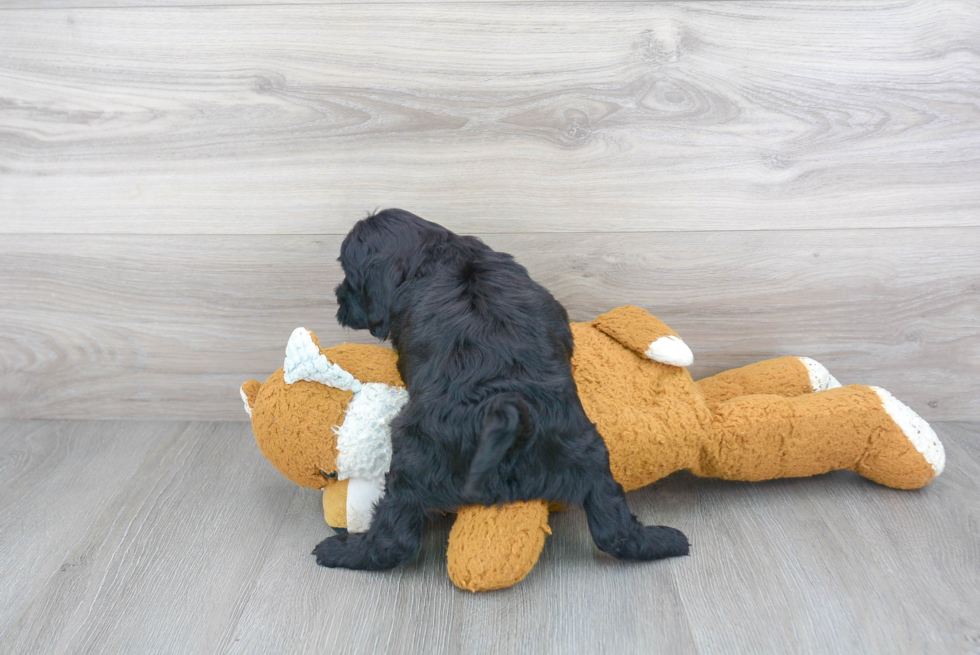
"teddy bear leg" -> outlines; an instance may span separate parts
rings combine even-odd
[[[700,380],[696,383],[709,406],[715,406],[736,397],[759,394],[772,394],[789,397],[836,388],[842,386],[821,363],[809,358],[788,356],[763,361],[723,372]]]
[[[788,398],[774,395],[757,395],[735,398],[715,407],[712,436],[703,449],[697,474],[728,479],[753,481],[814,475],[841,469],[853,470],[883,485],[905,489],[921,487],[942,470],[942,457],[929,454],[943,452],[929,426],[900,402],[890,413],[884,396],[871,387],[852,385],[821,392]],[[916,434],[923,435],[918,444],[913,438]],[[900,416],[898,423],[892,414]]]
[[[534,567],[544,546],[546,535],[552,534],[548,524],[548,503],[542,501],[523,501],[500,506],[465,506],[460,509],[450,534],[447,552],[447,567],[450,578],[457,587],[473,592],[500,589],[512,586],[523,579]]]
[[[403,496],[386,493],[377,504],[369,530],[359,534],[347,533],[326,539],[316,546],[313,552],[319,565],[332,568],[336,567],[363,570],[383,570],[393,568],[405,562],[415,555],[420,548],[426,514],[425,509]]]
[[[347,493],[349,480],[328,482],[324,487],[322,501],[325,523],[337,532],[347,531]]]

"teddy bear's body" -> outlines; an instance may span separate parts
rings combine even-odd
[[[889,487],[909,489],[925,486],[942,468],[942,450],[928,425],[909,410],[902,417],[889,415],[885,403],[893,398],[884,390],[858,385],[841,387],[827,374],[810,375],[816,362],[796,357],[781,358],[730,371],[695,383],[686,369],[636,355],[657,339],[675,336],[664,324],[637,307],[622,307],[587,323],[572,324],[576,347],[571,363],[583,405],[605,439],[614,476],[628,491],[645,486],[675,471],[686,469],[701,476],[750,481],[813,475],[848,468]],[[906,433],[923,434],[922,453]],[[899,425],[904,417],[910,425]]]
[[[820,364],[804,358],[787,357],[761,362],[695,382],[686,369],[693,356],[674,331],[640,308],[626,305],[586,323],[572,323],[575,347],[571,365],[582,404],[607,444],[613,476],[627,490],[640,488],[684,468],[698,475],[750,481],[812,475],[840,469],[851,469],[881,484],[904,489],[922,487],[943,470],[943,448],[926,422],[882,389],[856,385],[841,387]],[[373,503],[383,491],[385,462],[390,460],[390,435],[387,424],[405,398],[394,351],[381,347],[344,344],[321,350],[313,334],[299,328],[290,340],[285,365],[263,385],[251,380],[241,388],[261,451],[289,478],[301,485],[324,489],[324,514],[331,527],[363,531],[369,525]],[[461,507],[449,540],[448,569],[455,584],[472,591],[502,588],[518,582],[533,568],[549,531],[547,502],[531,499],[501,507]]]

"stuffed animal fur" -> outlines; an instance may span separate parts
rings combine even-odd
[[[607,444],[612,474],[627,491],[643,487],[681,469],[700,476],[749,481],[808,476],[846,468],[893,489],[921,488],[944,470],[944,449],[928,423],[882,388],[856,385],[842,387],[821,364],[807,358],[787,357],[764,361],[694,382],[686,369],[694,355],[674,331],[639,307],[624,306],[602,315],[590,323],[572,323],[575,346],[572,367],[582,404]],[[392,448],[388,423],[407,400],[394,351],[380,346],[345,344],[322,349],[313,333],[299,327],[289,339],[284,366],[263,384],[251,379],[240,389],[261,451],[283,474],[300,485],[323,490],[324,517],[330,526],[355,532],[367,531],[375,502],[381,497]],[[478,592],[508,587],[522,580],[536,563],[549,531],[547,503],[534,500],[496,507],[468,506],[460,508],[450,535],[447,556],[450,577],[458,587]]]

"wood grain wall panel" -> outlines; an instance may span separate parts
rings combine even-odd
[[[498,234],[485,237],[492,247],[511,252],[568,307],[572,320],[585,320],[627,302],[645,306],[677,330],[694,349],[696,377],[772,356],[801,353],[823,361],[843,382],[883,385],[932,420],[976,417],[980,411],[977,389],[980,373],[980,228],[937,229],[615,234]],[[314,328],[325,344],[347,340],[371,343],[370,336],[335,326],[332,288],[342,276],[336,260],[340,236],[161,236],[9,235],[0,250],[0,417],[96,418],[128,417],[244,419],[236,388],[249,377],[263,379],[280,365],[285,341],[295,326]]]
[[[287,3],[271,3],[267,0],[235,0],[227,1],[205,0],[0,0],[0,10],[49,9],[76,9],[153,8],[176,8],[236,6],[252,6],[275,7],[283,4],[312,6],[342,4],[354,4],[347,0],[291,0]],[[502,0],[357,0],[357,4],[380,4],[384,5],[397,4],[436,3],[455,4],[494,3],[499,4]],[[556,0],[525,0],[526,2],[555,4]],[[625,0],[589,0],[593,2],[621,2]],[[672,0],[643,0],[647,2],[663,2],[668,3]],[[688,0],[698,2],[703,0]]]
[[[24,10],[2,11],[0,31],[0,233],[339,234],[362,212],[380,205],[405,206],[470,233],[980,226],[980,46],[980,5],[972,0],[840,0],[828,2],[758,2],[427,4]]]

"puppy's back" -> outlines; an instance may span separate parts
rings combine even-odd
[[[565,387],[571,380],[572,337],[566,310],[546,289],[532,280],[527,271],[508,254],[494,251],[477,238],[454,236],[431,252],[431,269],[407,290],[402,319],[391,336],[402,358],[408,357],[404,364],[410,391],[472,393],[482,396],[511,391],[528,391],[528,385],[553,389]]]

